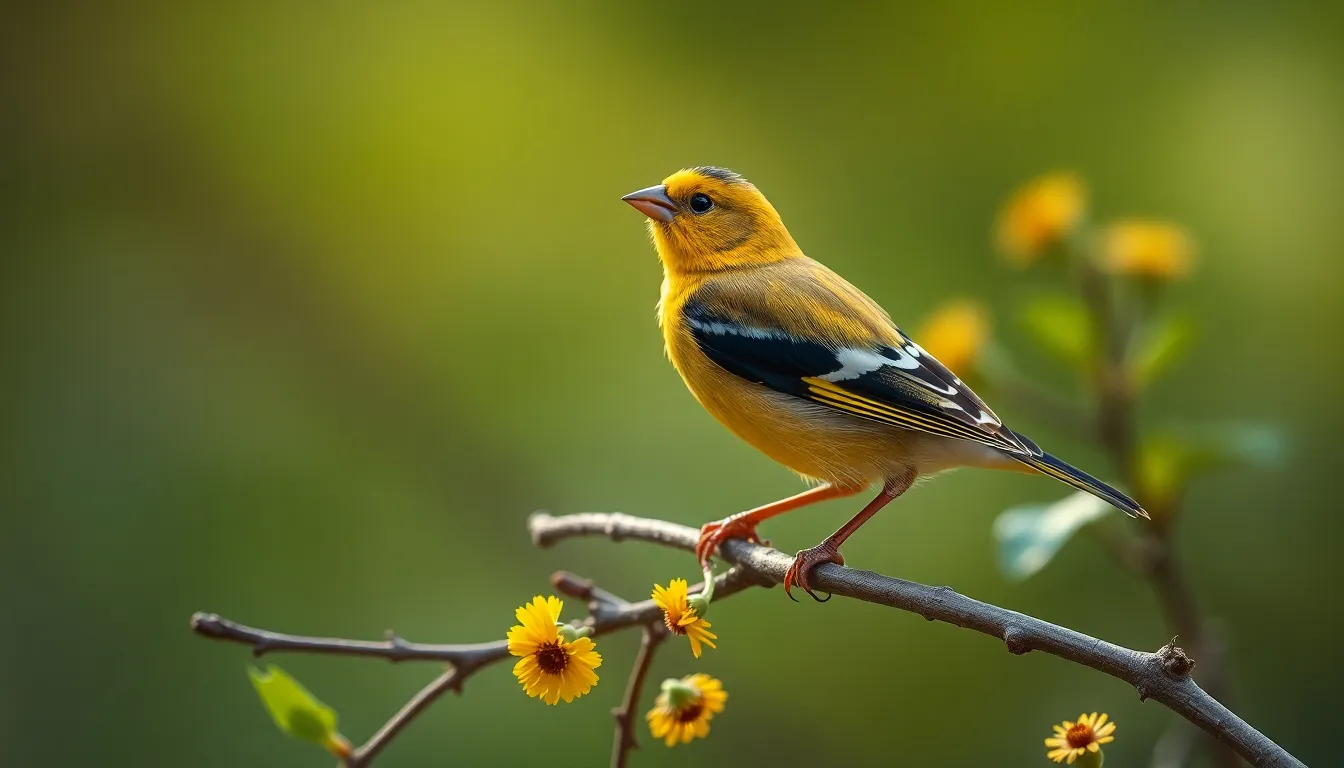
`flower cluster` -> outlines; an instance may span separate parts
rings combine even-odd
[[[1000,211],[996,228],[996,241],[1003,256],[1010,265],[1021,268],[1030,266],[1066,242],[1087,247],[1096,266],[1107,273],[1154,282],[1170,281],[1184,277],[1190,272],[1195,250],[1193,240],[1184,228],[1174,223],[1139,218],[1122,220],[1109,224],[1094,236],[1082,230],[1087,214],[1087,191],[1080,179],[1071,173],[1053,173],[1032,180],[1014,192]]]
[[[516,610],[517,624],[508,631],[508,652],[520,658],[512,669],[527,695],[553,706],[563,699],[567,703],[588,693],[599,679],[595,670],[603,663],[587,628],[577,628],[559,621],[564,603],[554,596],[544,598],[540,595]],[[710,719],[723,710],[727,695],[720,680],[705,674],[692,675],[664,680],[653,709],[646,714],[651,734],[670,747],[708,735]],[[713,576],[706,570],[704,592],[690,597],[686,579],[673,579],[667,587],[655,584],[651,597],[662,611],[666,630],[688,638],[694,657],[700,658],[704,645],[715,649],[717,636],[708,630],[711,625],[704,617],[713,595]]]

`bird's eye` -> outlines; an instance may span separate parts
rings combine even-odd
[[[690,203],[690,207],[693,212],[697,214],[702,214],[713,208],[713,202],[710,197],[702,193],[697,193],[691,197]]]

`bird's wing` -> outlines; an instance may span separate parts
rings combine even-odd
[[[959,378],[892,324],[881,308],[827,270],[822,280],[809,280],[763,301],[718,290],[699,291],[682,306],[682,318],[703,354],[723,369],[743,379],[868,420],[941,436],[971,440],[1015,455],[1038,456],[1043,452],[1034,443],[1004,426],[1001,419]],[[845,318],[842,328],[815,322],[816,313]]]

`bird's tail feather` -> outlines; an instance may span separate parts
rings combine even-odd
[[[1132,517],[1149,517],[1145,510],[1130,497],[1075,467],[1047,453],[1036,456],[1009,454],[1015,459],[1041,473],[1059,480],[1073,487],[1087,492],[1111,504]]]

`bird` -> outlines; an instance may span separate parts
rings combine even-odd
[[[804,254],[769,200],[743,176],[718,166],[698,166],[677,171],[658,184],[621,197],[645,216],[664,275],[657,311],[667,356],[696,400],[729,431],[812,484],[801,493],[702,525],[695,552],[703,568],[725,540],[741,537],[759,544],[757,526],[765,520],[821,501],[853,496],[880,485],[880,491],[850,520],[816,546],[798,552],[783,579],[787,596],[796,585],[817,601],[808,573],[821,563],[845,563],[839,547],[870,518],[924,477],[963,466],[1043,474],[1100,498],[1133,517],[1149,517],[1136,500],[1041,449],[1034,441],[1009,427],[970,387],[899,328],[878,303],[826,266]]]

